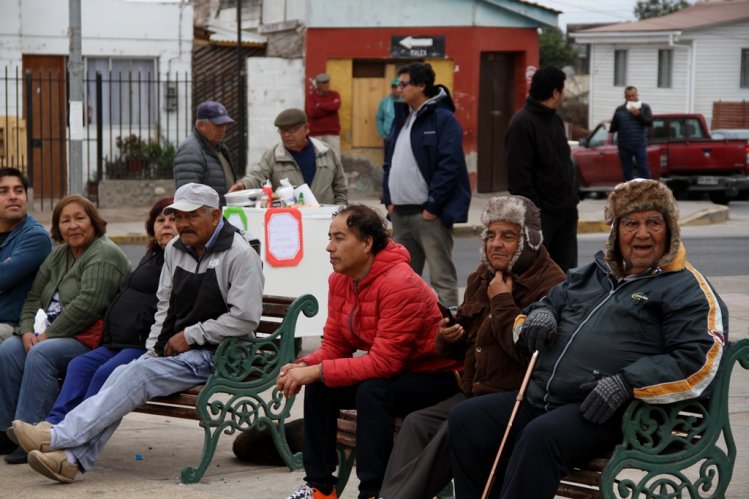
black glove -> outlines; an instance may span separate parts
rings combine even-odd
[[[594,423],[601,424],[605,422],[626,402],[633,396],[633,390],[620,373],[597,381],[582,384],[580,388],[584,390],[588,390],[592,389],[580,406],[580,410],[584,418]]]
[[[546,308],[537,308],[530,312],[522,326],[520,334],[525,336],[529,351],[542,350],[548,339],[555,333],[557,325],[556,319],[550,310]]]

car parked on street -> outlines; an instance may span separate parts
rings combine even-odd
[[[706,193],[714,203],[726,204],[735,198],[746,198],[749,193],[749,148],[746,139],[713,138],[701,114],[660,114],[654,115],[647,148],[648,163],[652,178],[659,179],[671,188],[677,196],[689,193]],[[608,133],[609,122],[603,122],[596,127],[587,139],[581,139],[578,147],[572,148],[572,160],[577,169],[581,198],[592,192],[608,192],[623,179],[616,143],[617,135]]]

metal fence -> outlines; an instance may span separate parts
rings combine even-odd
[[[188,75],[97,72],[93,77],[84,79],[83,125],[83,176],[86,181],[85,192],[91,200],[96,200],[99,182],[106,179],[145,179],[172,178],[173,158],[180,141],[186,138],[193,128],[194,93],[215,95],[218,101],[224,88],[235,86],[236,78],[216,73],[193,81]],[[68,74],[64,72],[29,70],[22,74],[19,68],[5,68],[0,75],[0,167],[11,166],[19,168],[27,174],[34,189],[34,195],[44,208],[53,206],[55,201],[67,193],[68,146],[70,139]]]

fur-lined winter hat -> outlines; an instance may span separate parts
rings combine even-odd
[[[618,232],[619,220],[624,216],[634,212],[649,210],[656,210],[663,214],[669,233],[669,241],[664,255],[657,263],[657,267],[663,267],[671,263],[677,254],[680,244],[679,217],[677,204],[670,189],[658,181],[643,179],[636,179],[617,185],[609,195],[608,200],[604,213],[604,221],[612,226],[611,230],[605,249],[605,258],[612,270],[615,277],[620,278],[626,274],[618,244]]]
[[[491,223],[498,221],[502,221],[519,225],[521,229],[521,236],[517,251],[508,264],[507,272],[520,275],[530,267],[536,256],[543,240],[541,229],[540,211],[532,201],[522,196],[513,195],[509,196],[492,197],[481,216],[481,221],[484,227],[481,237],[482,243],[480,251],[482,261],[493,273],[494,269],[491,266],[486,253],[486,243],[488,239],[488,229]]]

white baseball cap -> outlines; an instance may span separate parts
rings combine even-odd
[[[163,214],[169,214],[174,211],[189,212],[194,211],[204,206],[219,209],[219,194],[212,188],[203,184],[191,183],[187,183],[176,190],[174,197],[174,202],[163,209]]]

